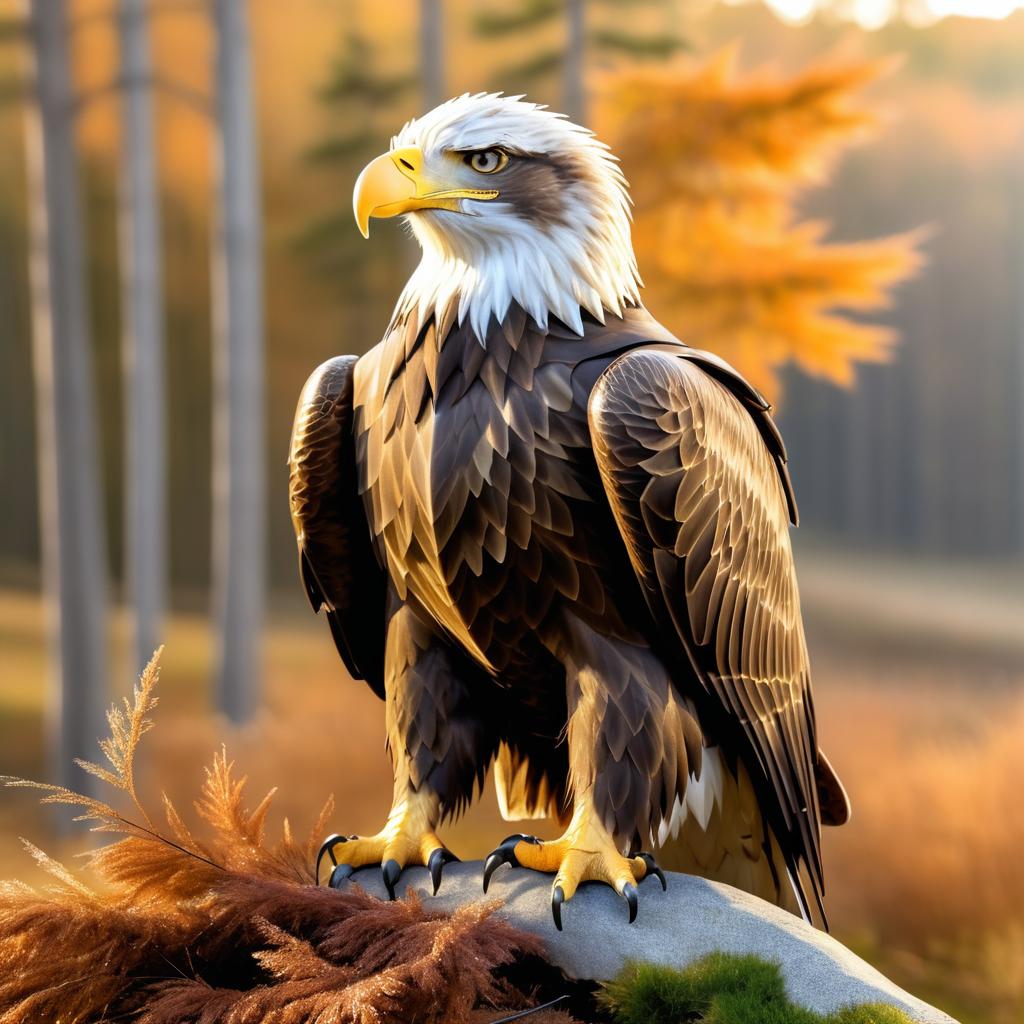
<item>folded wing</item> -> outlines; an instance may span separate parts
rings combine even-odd
[[[334,640],[345,665],[354,677],[364,679],[383,699],[384,693],[383,669],[386,579],[377,561],[358,488],[352,432],[354,356],[342,356],[326,361],[311,375],[303,389],[296,410],[289,455],[289,495],[291,514],[298,545],[301,576],[314,611],[325,608]]]
[[[761,397],[715,357],[679,347],[659,346],[634,350],[618,359],[600,378],[591,397],[589,416],[595,454],[607,495],[650,608],[663,632],[674,638],[682,666],[688,662],[698,682],[695,700],[720,732],[718,741],[739,751],[760,793],[759,799],[785,856],[805,915],[810,915],[807,882],[820,913],[823,892],[816,773],[818,757],[808,661],[788,530],[795,513],[782,444]]]

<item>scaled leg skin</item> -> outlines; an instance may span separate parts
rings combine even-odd
[[[589,793],[576,800],[573,817],[564,834],[558,840],[542,841],[530,836],[512,835],[487,857],[484,872],[484,893],[495,870],[504,863],[557,874],[552,887],[551,905],[554,924],[562,931],[562,905],[573,897],[580,883],[587,881],[600,882],[611,886],[627,902],[630,924],[636,919],[638,908],[637,884],[649,875],[657,877],[665,890],[667,884],[664,874],[649,852],[624,857],[611,833],[601,824],[592,797]]]
[[[600,882],[611,886],[627,902],[631,924],[637,915],[639,882],[652,875],[666,888],[666,878],[650,853],[625,854],[626,848],[637,849],[642,840],[651,836],[679,792],[684,792],[690,764],[699,764],[701,735],[696,723],[676,698],[663,665],[646,646],[603,637],[578,620],[569,621],[564,646],[557,652],[565,664],[569,713],[568,736],[573,816],[563,836],[547,843],[528,836],[510,836],[486,859],[484,875],[485,892],[494,871],[503,863],[555,873],[550,903],[556,928],[562,929],[562,908],[584,881]]]
[[[381,864],[384,883],[392,899],[403,867],[422,864],[430,870],[435,895],[439,887],[444,864],[456,859],[434,832],[440,821],[465,809],[493,758],[496,746],[492,731],[475,712],[470,699],[474,676],[479,671],[462,655],[452,650],[409,605],[400,605],[388,624],[385,673],[387,738],[394,772],[393,806],[381,831],[369,837],[331,835],[322,845],[317,863],[318,880],[323,859],[328,856],[334,866],[328,883],[337,888],[358,868]]]

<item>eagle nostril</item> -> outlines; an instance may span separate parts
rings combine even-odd
[[[410,170],[414,170],[413,164],[404,158],[400,158],[399,161],[403,166]]]

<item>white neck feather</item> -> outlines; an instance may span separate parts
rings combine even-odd
[[[640,279],[631,243],[628,205],[616,182],[613,195],[565,196],[569,211],[568,222],[541,226],[519,217],[511,206],[496,200],[487,204],[465,201],[466,212],[423,211],[406,218],[423,249],[421,262],[408,281],[398,303],[396,312],[411,314],[423,322],[434,312],[439,316],[453,298],[458,300],[458,323],[468,322],[478,338],[484,339],[491,316],[502,322],[512,302],[518,303],[542,328],[553,315],[579,334],[583,333],[582,310],[604,323],[606,311],[619,316],[625,304],[639,304]]]

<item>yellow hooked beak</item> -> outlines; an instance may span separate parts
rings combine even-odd
[[[428,180],[423,174],[424,158],[419,147],[408,147],[388,152],[371,161],[361,172],[354,187],[353,206],[356,222],[363,237],[369,237],[369,217],[385,218],[420,209],[442,209],[459,212],[461,199],[490,200],[500,195],[497,189],[447,188],[444,182]]]

